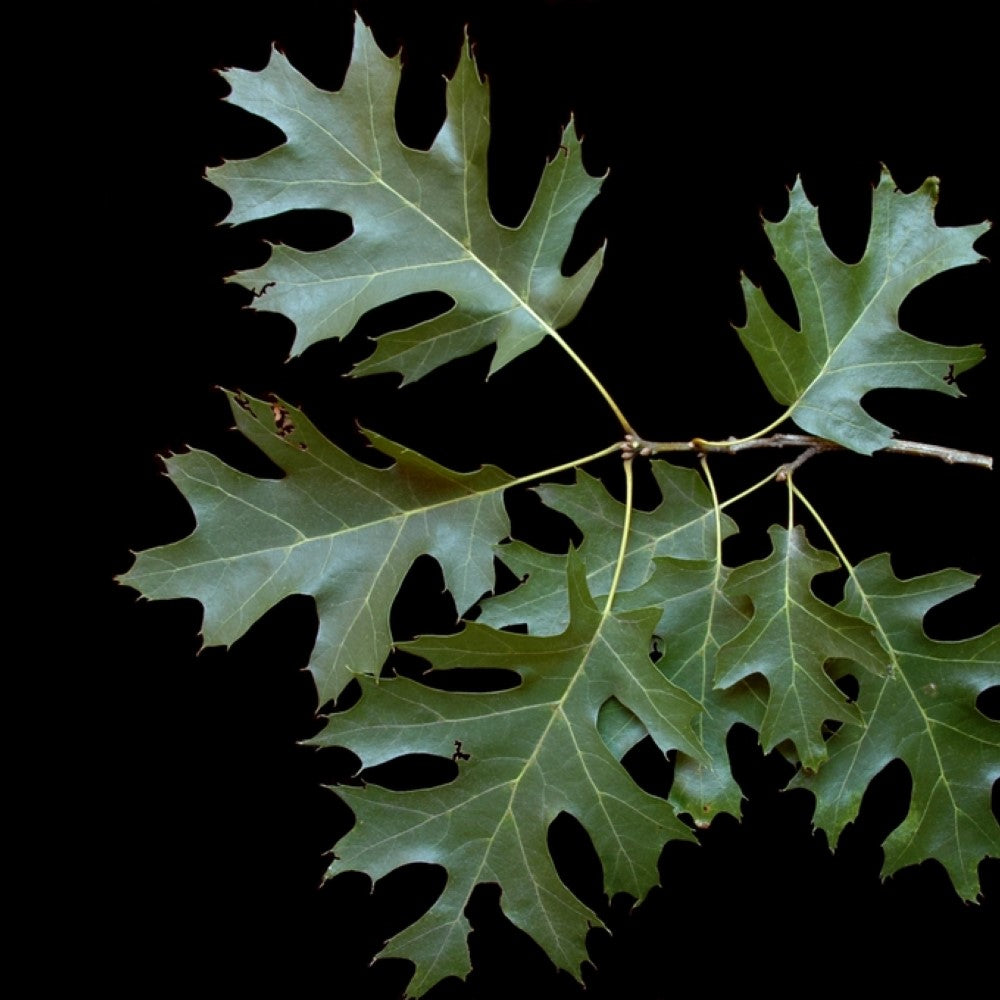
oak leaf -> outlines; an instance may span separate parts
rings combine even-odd
[[[355,368],[355,374],[395,371],[411,382],[450,360],[496,344],[492,373],[573,320],[600,271],[604,249],[598,250],[573,276],[563,276],[560,268],[580,214],[600,190],[601,180],[588,174],[582,165],[580,141],[571,122],[564,131],[560,149],[545,167],[531,209],[516,229],[499,224],[492,215],[487,192],[487,154],[490,136],[488,87],[479,77],[470,49],[464,53],[447,88],[447,117],[429,150],[410,149],[398,137],[393,116],[401,62],[380,52],[371,31],[357,19],[351,63],[342,88],[333,94],[316,88],[276,50],[262,71],[230,70],[224,74],[232,89],[228,101],[280,127],[287,141],[259,157],[228,162],[208,172],[208,179],[228,193],[234,205],[226,221],[236,224],[302,209],[325,209],[349,214],[354,234],[331,249],[309,252],[278,245],[264,266],[239,273],[233,280],[256,292],[252,308],[286,314],[296,325],[293,355],[324,339],[345,337],[368,310],[418,292],[441,291],[455,303],[447,312],[410,328],[381,336],[374,354]]]
[[[392,601],[414,561],[425,553],[437,559],[460,614],[494,586],[493,546],[510,532],[502,495],[512,477],[490,465],[470,473],[455,472],[377,434],[364,432],[375,449],[396,461],[387,470],[362,464],[325,438],[301,411],[279,401],[274,403],[228,393],[238,429],[286,474],[281,479],[261,479],[236,470],[209,453],[194,450],[167,460],[168,475],[190,503],[198,524],[186,539],[139,553],[133,567],[120,580],[150,599],[195,597],[205,608],[203,635],[207,645],[230,645],[267,611],[290,594],[313,596],[320,624],[310,662],[321,704],[338,696],[355,673],[377,675],[392,645],[388,618]]]

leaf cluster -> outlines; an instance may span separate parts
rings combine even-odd
[[[498,883],[504,914],[536,940],[557,965],[579,976],[586,932],[602,918],[564,885],[547,844],[548,829],[564,813],[580,821],[603,867],[603,892],[642,899],[659,880],[657,862],[664,841],[691,839],[721,814],[741,815],[741,794],[726,747],[735,726],[747,726],[799,769],[792,783],[815,796],[814,824],[834,842],[857,815],[869,783],[895,759],[908,766],[914,786],[906,816],[886,841],[884,875],[932,857],[942,864],[963,899],[976,898],[980,860],[1000,852],[1000,833],[988,799],[1000,772],[997,727],[976,704],[1000,679],[1000,629],[952,643],[928,639],[923,621],[930,609],[973,585],[959,570],[899,575],[886,553],[853,564],[778,452],[763,478],[726,492],[713,475],[735,447],[729,440],[665,442],[640,437],[620,405],[564,334],[599,279],[603,248],[566,268],[570,241],[602,181],[587,170],[576,125],[569,122],[520,224],[500,224],[490,206],[489,92],[467,47],[446,89],[446,119],[426,151],[400,141],[393,115],[400,70],[358,20],[350,69],[336,93],[319,90],[276,51],[263,71],[229,71],[230,102],[278,126],[285,140],[263,156],[231,160],[208,175],[233,201],[229,222],[242,225],[289,211],[336,211],[349,215],[353,232],[329,250],[275,246],[264,264],[236,274],[256,310],[280,312],[295,324],[293,355],[351,333],[366,314],[412,294],[444,293],[447,307],[383,334],[353,375],[399,374],[405,384],[488,347],[492,374],[553,344],[582,371],[626,436],[514,476],[490,464],[462,473],[371,431],[367,457],[333,443],[292,403],[227,392],[237,430],[277,468],[275,475],[251,475],[197,449],[169,459],[168,474],[192,507],[197,527],[187,538],[143,552],[122,580],[150,599],[194,597],[203,605],[205,643],[229,646],[285,597],[309,595],[319,623],[309,662],[325,721],[314,745],[349,748],[370,780],[337,789],[356,822],[339,844],[329,874],[358,870],[377,880],[410,863],[444,865],[447,881],[431,907],[389,941],[382,955],[414,962],[413,994],[469,971],[467,907],[478,884]],[[935,221],[936,181],[903,193],[886,171],[874,191],[868,247],[852,265],[832,253],[801,182],[794,186],[784,218],[764,226],[795,303],[793,323],[747,278],[741,339],[778,409],[769,426],[740,440],[751,451],[788,420],[821,444],[867,456],[893,445],[893,432],[868,404],[873,389],[904,388],[959,395],[955,379],[983,357],[978,346],[942,346],[906,333],[898,316],[906,295],[937,274],[975,262],[984,225],[941,226]],[[425,555],[436,560],[462,623],[458,632],[399,642],[389,613],[408,572]],[[516,537],[503,498],[535,482],[541,502],[573,523],[579,540],[566,551],[548,551]],[[767,546],[755,558],[726,562],[723,545],[739,531],[738,510],[765,490],[782,496]],[[454,778],[433,787],[399,792],[379,785],[372,769],[416,754],[452,761]],[[668,800],[640,788],[621,760],[644,739],[674,765]],[[611,457],[626,470],[614,493],[581,466]],[[816,578],[839,569],[845,584],[842,598],[818,597]],[[422,660],[423,677],[385,667],[393,649]],[[648,461],[644,508],[636,504],[633,468]],[[698,467],[666,460],[673,444],[686,444]],[[520,584],[498,593],[497,571]],[[573,482],[549,482],[574,468]]]

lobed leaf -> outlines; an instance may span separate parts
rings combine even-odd
[[[615,605],[623,608],[654,603],[661,611],[659,626],[662,655],[656,665],[663,675],[694,698],[704,709],[692,723],[709,757],[709,762],[677,752],[670,800],[678,812],[689,813],[698,827],[708,826],[720,811],[739,817],[742,793],[730,770],[726,740],[732,726],[739,722],[759,729],[765,713],[768,687],[755,675],[722,689],[713,685],[719,649],[743,631],[751,617],[752,605],[745,597],[728,594],[726,584],[732,571],[717,561],[657,559],[657,573],[645,586],[621,595]]]
[[[828,757],[822,731],[825,720],[862,723],[858,709],[846,699],[823,668],[828,659],[846,658],[879,675],[885,675],[890,658],[868,621],[824,604],[811,591],[811,581],[817,574],[838,568],[839,564],[833,554],[815,549],[809,543],[800,525],[789,530],[773,524],[769,531],[773,548],[771,556],[733,570],[724,590],[731,598],[748,597],[753,603],[753,618],[742,632],[719,650],[715,683],[723,688],[756,674],[764,676],[770,688],[767,706],[759,731],[765,753],[783,741],[791,740],[804,767],[815,770]]]
[[[315,678],[321,704],[338,696],[355,673],[377,674],[390,650],[389,611],[408,569],[421,554],[437,558],[460,613],[494,585],[493,545],[510,532],[501,494],[512,478],[492,465],[471,473],[457,473],[381,436],[365,431],[374,448],[396,461],[388,470],[360,463],[330,442],[294,407],[227,393],[238,429],[285,472],[283,479],[260,479],[235,470],[211,454],[195,450],[167,460],[168,475],[190,503],[198,524],[194,532],[183,540],[142,552],[121,580],[150,599],[193,597],[205,607],[203,635],[207,645],[231,644],[270,608],[292,593],[313,596],[319,616],[319,628],[309,667]]]
[[[867,414],[860,401],[871,390],[882,388],[927,389],[960,396],[954,377],[979,362],[985,354],[979,346],[947,347],[918,339],[899,328],[898,310],[909,292],[938,273],[983,259],[971,248],[974,240],[988,230],[988,224],[939,228],[933,220],[939,182],[932,177],[908,196],[898,191],[886,169],[874,194],[868,248],[858,264],[845,264],[830,251],[822,235],[817,210],[809,203],[799,179],[790,194],[789,213],[778,223],[764,222],[779,265],[788,278],[802,329],[794,330],[772,310],[761,290],[744,277],[743,289],[747,307],[747,323],[738,332],[773,397],[788,408],[787,414],[804,430],[866,454],[889,445],[893,430]]]
[[[655,631],[662,656],[656,668],[703,707],[693,724],[711,760],[677,753],[670,799],[678,812],[688,812],[703,826],[721,810],[739,816],[741,793],[728,766],[726,736],[736,721],[759,727],[766,693],[756,681],[743,681],[727,690],[714,688],[715,662],[718,648],[740,631],[750,617],[750,602],[729,597],[721,591],[730,571],[710,557],[716,554],[716,519],[709,490],[696,472],[659,460],[650,465],[663,498],[653,511],[634,511],[628,546],[614,608],[621,610],[655,606],[662,612]],[[543,552],[516,541],[497,546],[499,557],[526,580],[509,594],[486,597],[478,621],[498,627],[524,622],[532,635],[553,634],[565,627],[568,617],[564,578],[567,557]],[[591,592],[602,597],[609,587],[619,547],[613,528],[623,523],[626,507],[613,498],[597,479],[578,471],[575,485],[539,487],[537,491],[546,504],[571,518],[585,535],[580,550]],[[602,706],[597,725],[606,743],[620,759],[647,733],[640,721],[614,698]],[[723,538],[737,531],[731,517],[720,516]]]
[[[429,660],[434,669],[500,667],[518,672],[522,682],[514,690],[481,694],[445,692],[402,678],[380,683],[362,681],[363,699],[349,711],[332,715],[314,743],[349,747],[367,767],[408,753],[451,755],[456,740],[468,755],[455,782],[431,789],[397,792],[374,787],[337,789],[357,815],[355,827],[339,842],[330,874],[356,868],[376,879],[404,864],[420,862],[446,865],[447,881],[441,896],[420,919],[391,940],[383,956],[405,957],[417,963],[411,990],[418,996],[446,975],[463,975],[471,969],[465,941],[470,928],[463,912],[477,883],[494,881],[502,887],[501,905],[510,919],[539,942],[556,964],[579,976],[587,929],[600,920],[561,882],[545,844],[548,826],[563,810],[576,817],[589,833],[603,866],[606,893],[627,892],[640,899],[658,881],[657,862],[664,839],[693,839],[666,802],[639,789],[601,738],[596,725],[600,706],[613,696],[637,717],[663,751],[677,747],[694,757],[704,757],[690,724],[699,705],[660,674],[649,658],[649,642],[660,611],[652,609],[610,614],[599,611],[588,589],[581,559],[573,555],[568,566],[570,623],[562,635],[537,637],[505,633],[471,622],[457,636],[424,636],[402,647]]]
[[[834,846],[846,825],[857,817],[864,792],[872,778],[894,759],[904,760],[914,781],[907,816],[885,841],[884,876],[931,857],[942,862],[962,898],[973,900],[979,891],[977,866],[985,856],[1000,856],[1000,828],[990,806],[992,784],[1000,778],[1000,725],[978,712],[975,701],[981,692],[1000,683],[1000,625],[980,636],[957,642],[931,641],[923,631],[923,618],[930,608],[972,587],[975,578],[955,569],[906,580],[897,580],[886,553],[862,561],[849,582],[841,610],[871,622],[892,654],[896,667],[892,678],[862,677],[858,702],[864,723],[848,722],[829,739],[829,760],[817,774],[800,774],[792,784],[812,791],[816,797],[815,826],[828,832]]]
[[[634,511],[618,592],[635,589],[653,574],[656,557],[671,556],[680,559],[707,559],[715,554],[716,523],[710,492],[696,472],[657,460],[651,466],[662,500],[653,511]],[[513,591],[484,599],[478,621],[497,627],[526,623],[531,634],[553,635],[565,629],[569,617],[565,581],[567,556],[543,552],[515,540],[496,547],[497,556],[514,572],[528,578]],[[573,485],[543,485],[536,490],[545,504],[572,519],[584,535],[580,550],[591,591],[596,597],[605,596],[609,590],[619,549],[619,533],[625,518],[625,506],[613,498],[599,480],[580,470]],[[730,517],[722,515],[723,538],[733,534],[737,528]]]
[[[511,541],[501,495],[513,480],[496,467],[457,473],[374,434],[368,439],[396,464],[380,470],[349,457],[290,406],[229,394],[237,426],[285,473],[281,479],[253,478],[198,450],[169,459],[169,475],[191,504],[198,524],[189,538],[142,553],[122,580],[152,599],[195,597],[205,606],[204,641],[230,644],[284,596],[312,595],[321,623],[310,665],[323,703],[361,673],[361,701],[329,717],[315,745],[348,747],[369,767],[415,753],[453,757],[458,779],[434,788],[399,793],[372,785],[339,789],[357,817],[329,873],[357,869],[376,879],[410,862],[444,865],[446,887],[427,912],[389,942],[383,954],[413,960],[415,993],[470,970],[465,909],[477,884],[499,882],[503,909],[562,967],[579,976],[587,929],[600,919],[563,885],[545,844],[550,823],[565,811],[586,828],[604,868],[605,890],[642,897],[658,879],[657,862],[664,839],[693,837],[675,814],[684,811],[704,826],[721,810],[739,815],[740,792],[727,763],[726,736],[737,721],[758,727],[765,750],[777,746],[806,768],[795,782],[816,795],[815,824],[835,838],[857,814],[867,784],[891,759],[902,758],[915,777],[909,814],[886,841],[886,874],[928,857],[941,860],[965,899],[976,896],[978,861],[1000,849],[988,792],[1000,774],[1000,728],[975,710],[977,693],[1000,682],[1000,628],[961,643],[933,643],[921,629],[925,610],[969,584],[957,570],[899,582],[884,555],[860,564],[838,609],[815,598],[811,579],[838,563],[809,545],[801,528],[771,527],[772,555],[731,571],[719,558],[719,539],[735,531],[695,473],[657,461],[652,468],[663,498],[656,510],[635,512],[612,608],[599,610],[612,585],[625,509],[583,471],[572,486],[541,486],[542,500],[573,519],[585,536],[580,551],[554,556]],[[445,292],[453,306],[426,322],[385,335],[355,373],[398,372],[409,382],[458,357],[493,345],[493,372],[572,321],[597,277],[603,250],[569,277],[560,271],[578,219],[602,185],[582,167],[580,142],[571,121],[520,226],[506,228],[493,217],[488,200],[489,94],[467,46],[446,89],[447,117],[427,152],[403,145],[393,121],[401,60],[385,56],[358,19],[351,64],[338,93],[321,92],[276,51],[262,72],[229,71],[230,102],[278,126],[286,141],[260,157],[223,164],[208,176],[232,198],[232,225],[304,209],[347,213],[354,233],[334,248],[313,253],[275,246],[268,262],[233,279],[255,292],[254,308],[282,312],[296,324],[295,355],[321,340],[347,336],[366,312],[418,292]],[[979,260],[971,244],[987,227],[939,228],[934,221],[936,180],[902,195],[885,172],[874,194],[869,246],[854,266],[837,259],[823,240],[816,211],[797,182],[784,220],[765,225],[796,302],[800,331],[780,320],[757,288],[744,281],[748,320],[739,333],[772,394],[802,429],[866,454],[889,444],[893,433],[861,406],[873,388],[923,388],[958,395],[952,379],[982,358],[979,347],[942,347],[901,331],[897,311],[909,292],[938,273]],[[516,671],[521,681],[513,690],[477,694],[445,691],[403,678],[374,683],[390,647],[389,609],[407,571],[422,553],[436,557],[461,613],[493,587],[493,553],[527,579],[515,592],[483,601],[480,619],[452,637],[425,636],[404,646],[439,670],[494,668]],[[639,789],[619,761],[646,734],[677,758],[669,804]],[[833,681],[833,663],[863,666],[858,704],[849,703]],[[529,636],[495,630],[526,623]]]
[[[565,129],[560,150],[544,169],[532,207],[517,228],[504,227],[492,217],[487,194],[487,154],[490,134],[488,87],[479,77],[470,50],[465,52],[447,89],[447,118],[428,151],[407,148],[397,135],[393,116],[401,62],[380,52],[369,29],[357,19],[351,63],[341,90],[332,94],[316,88],[276,50],[262,72],[229,70],[230,102],[280,127],[288,141],[257,158],[232,161],[208,172],[209,179],[227,193],[234,203],[227,221],[236,224],[298,209],[328,209],[350,215],[354,234],[331,249],[311,253],[277,245],[263,267],[239,273],[234,280],[256,292],[253,308],[284,313],[296,326],[293,355],[324,339],[345,337],[368,310],[418,292],[446,292],[455,303],[450,310],[416,326],[380,337],[374,353],[354,373],[398,372],[411,382],[450,360],[495,344],[492,373],[573,320],[600,271],[603,248],[571,277],[559,270],[581,212],[597,194],[602,182],[585,171],[572,121]]]

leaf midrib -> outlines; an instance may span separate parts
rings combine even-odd
[[[219,485],[184,472],[187,479],[221,493],[233,500],[246,506],[289,527],[303,537],[289,544],[272,545],[257,549],[250,549],[232,556],[223,556],[173,567],[168,570],[151,571],[143,575],[148,577],[185,571],[219,563],[227,563],[272,552],[293,550],[299,546],[315,542],[330,541],[352,533],[366,530],[375,526],[400,520],[404,521],[453,504],[483,499],[495,493],[502,492],[515,483],[514,480],[480,491],[471,491],[465,495],[410,510],[403,509],[392,515],[322,534],[306,536],[302,530],[273,512],[262,509],[244,498],[230,492]]]
[[[960,844],[957,825],[958,814],[967,815],[959,807],[949,783],[931,722],[897,658],[897,651],[870,601],[868,594],[852,571],[851,575],[858,595],[869,615],[872,623],[886,643],[895,668],[892,674],[884,678],[871,717],[873,718],[889,685],[896,677],[902,681],[920,716],[926,735],[934,754],[938,771],[937,781],[945,786],[955,817],[955,844]],[[862,736],[856,743],[851,762],[837,797],[838,802],[842,801],[843,792],[857,762],[858,758],[871,730],[870,724],[866,720],[862,725]],[[904,852],[913,843],[922,824],[922,818],[914,826],[913,832],[902,849]],[[932,788],[924,814],[929,805],[933,792]]]
[[[830,374],[849,370],[862,366],[854,365],[841,368],[831,369],[831,364],[844,345],[849,342],[856,329],[872,307],[880,298],[889,284],[901,279],[917,267],[925,263],[928,259],[940,247],[933,247],[899,274],[890,277],[889,270],[896,254],[886,255],[884,278],[877,291],[872,295],[854,321],[833,348],[815,376],[799,394],[798,399],[788,407],[782,419],[790,418],[794,412],[821,379]],[[856,264],[846,264],[831,254],[841,266],[847,269],[859,267],[865,262],[865,257]],[[815,280],[810,266],[806,268],[815,286]],[[799,336],[806,336],[805,330],[796,330]],[[829,346],[829,341],[824,327],[824,338]],[[907,291],[912,291],[914,285]]]
[[[479,882],[486,867],[496,841],[508,820],[512,825],[515,839],[524,859],[525,871],[531,873],[532,869],[524,851],[524,839],[521,835],[514,809],[514,804],[525,776],[535,763],[558,716],[565,722],[576,747],[572,724],[564,710],[565,703],[580,678],[600,636],[609,615],[606,609],[601,612],[593,634],[581,652],[579,665],[569,680],[561,697],[556,702],[544,702],[520,707],[536,709],[551,705],[550,717],[517,775],[490,787],[489,792],[508,785],[509,793],[507,805],[497,821],[494,832],[486,841],[479,866],[474,875],[464,880],[470,887],[466,900]],[[598,794],[598,801],[611,829],[615,829],[603,805],[603,797],[595,784],[591,782]],[[583,770],[589,775],[589,771],[582,755],[578,754]],[[539,883],[532,876],[531,881],[538,897]],[[444,813],[439,813],[428,817],[423,823],[431,822]],[[471,800],[464,801],[446,811],[462,808]],[[539,901],[541,910],[551,926],[546,908]],[[463,916],[460,910],[458,916],[449,924],[454,925]],[[476,799],[487,793],[483,791],[476,794]]]
[[[383,179],[381,172],[373,169],[321,124],[299,108],[275,101],[280,106],[302,117],[323,133],[342,150],[371,175],[372,179],[437,230],[457,247],[463,256],[477,265],[519,305],[543,330],[546,335],[556,335],[555,329],[537,313],[531,305],[505,281],[486,262],[415,203],[406,198],[401,192]],[[404,145],[394,133],[393,138],[400,142],[400,146],[415,154],[430,155],[426,151],[412,149]],[[490,218],[497,227],[509,231],[517,231],[498,222],[490,211]],[[378,138],[372,128],[371,134],[378,149]],[[463,175],[468,173],[466,168]]]

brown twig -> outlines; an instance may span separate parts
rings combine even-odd
[[[843,445],[817,436],[798,434],[776,434],[766,437],[732,442],[709,442],[696,438],[689,441],[659,442],[645,440],[633,434],[628,434],[622,448],[646,456],[669,452],[686,452],[700,454],[732,454],[749,449],[799,447],[809,449],[808,457],[824,451],[847,450]],[[948,447],[903,440],[895,440],[880,451],[936,458],[950,464],[966,464],[988,469],[993,469],[993,457]],[[801,461],[807,460],[800,455]]]
[[[809,459],[820,452],[821,449],[815,446],[811,446],[801,453],[791,462],[783,464],[776,472],[774,477],[777,482],[784,482],[796,469],[800,467]]]

